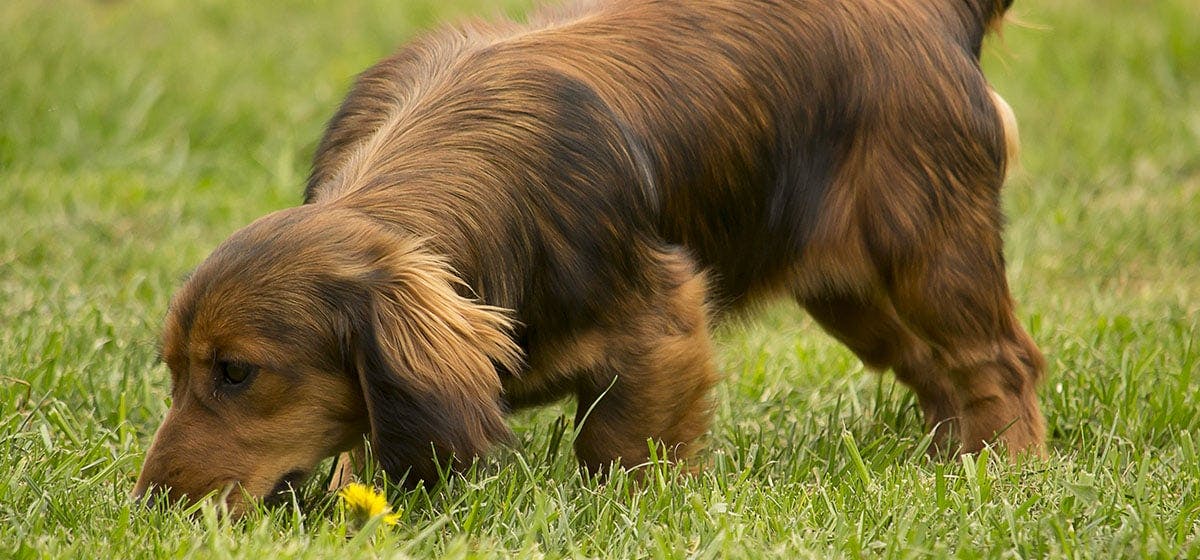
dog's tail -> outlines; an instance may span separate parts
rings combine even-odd
[[[988,32],[999,31],[1005,14],[1011,6],[1014,0],[958,0],[966,3],[979,27],[979,39]]]

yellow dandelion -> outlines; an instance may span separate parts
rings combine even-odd
[[[382,493],[374,488],[360,483],[350,483],[339,492],[343,506],[355,527],[361,528],[376,517],[381,515],[381,523],[387,525],[395,525],[400,517],[400,513],[393,513],[391,507]]]

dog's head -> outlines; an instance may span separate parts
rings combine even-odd
[[[502,310],[478,304],[464,295],[466,290],[445,261],[426,252],[419,240],[403,237],[355,211],[306,205],[272,214],[237,232],[200,265],[171,302],[162,339],[162,357],[172,372],[171,406],[151,446],[133,495],[196,499],[224,489],[231,511],[242,511],[244,496],[269,497],[302,480],[322,459],[355,446],[368,433],[375,454],[390,477],[412,483],[437,481],[437,467],[469,460],[509,434],[502,418],[498,365],[513,368],[520,357],[509,335],[510,321]]]

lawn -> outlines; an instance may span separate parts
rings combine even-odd
[[[1006,187],[1008,271],[1022,319],[1049,357],[1048,382],[1040,389],[1050,435],[1050,457],[1013,464],[988,455],[936,462],[921,453],[923,434],[917,403],[892,377],[873,375],[790,304],[779,303],[752,319],[724,325],[716,335],[724,373],[704,473],[689,477],[655,466],[640,487],[619,473],[604,483],[579,476],[570,452],[572,404],[519,414],[513,419],[518,441],[437,490],[391,493],[400,523],[350,539],[339,512],[312,481],[306,507],[257,512],[233,524],[206,506],[193,511],[141,508],[126,499],[154,431],[167,409],[168,373],[155,359],[156,337],[168,298],[183,276],[228,234],[268,211],[298,204],[314,142],[355,74],[422,29],[472,13],[508,12],[519,17],[527,1],[228,2],[167,0],[128,2],[8,0],[0,3],[0,444],[0,557],[205,558],[519,557],[1200,557],[1200,32],[1200,4],[1192,0],[1018,0],[1003,38],[988,41],[985,67],[996,88],[1013,106],[1022,124],[1023,160]]]

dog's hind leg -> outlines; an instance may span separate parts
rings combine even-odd
[[[918,254],[893,262],[889,271],[891,298],[898,315],[909,329],[926,342],[932,350],[933,360],[954,392],[958,407],[961,452],[974,452],[996,439],[1004,442],[1011,455],[1027,452],[1044,453],[1044,421],[1038,405],[1035,391],[1044,369],[1044,357],[1016,318],[1004,273],[1000,244],[999,228],[949,228],[955,238],[927,246]]]
[[[667,460],[683,460],[696,450],[698,440],[707,430],[711,414],[710,389],[717,379],[707,325],[706,287],[703,275],[696,272],[690,260],[679,252],[662,252],[654,255],[651,286],[627,298],[623,307],[600,330],[604,346],[603,356],[577,378],[578,408],[576,422],[578,433],[574,444],[578,460],[592,472],[602,472],[616,459],[627,468],[644,463],[650,456],[651,446],[657,446]]]
[[[900,95],[885,95],[873,128],[864,129],[854,152],[848,156],[837,183],[853,202],[837,207],[854,209],[846,229],[862,238],[861,253],[850,253],[871,266],[858,269],[858,286],[870,286],[870,293],[883,293],[906,328],[929,347],[932,357],[924,375],[941,377],[935,383],[951,388],[957,407],[957,428],[962,452],[973,453],[992,441],[1003,442],[1010,454],[1044,453],[1044,421],[1037,402],[1036,387],[1044,372],[1044,358],[1018,321],[1005,274],[1000,197],[1009,152],[1014,146],[1012,125],[980,79],[969,85],[973,103],[966,103],[949,92],[929,91],[946,104]]]
[[[931,348],[903,324],[887,297],[853,296],[822,294],[801,299],[801,303],[809,313],[824,329],[854,352],[867,367],[880,371],[892,368],[899,380],[914,391],[922,409],[927,429],[933,431],[934,438],[930,453],[937,453],[945,449],[957,430],[958,403],[955,389],[933,361]]]

